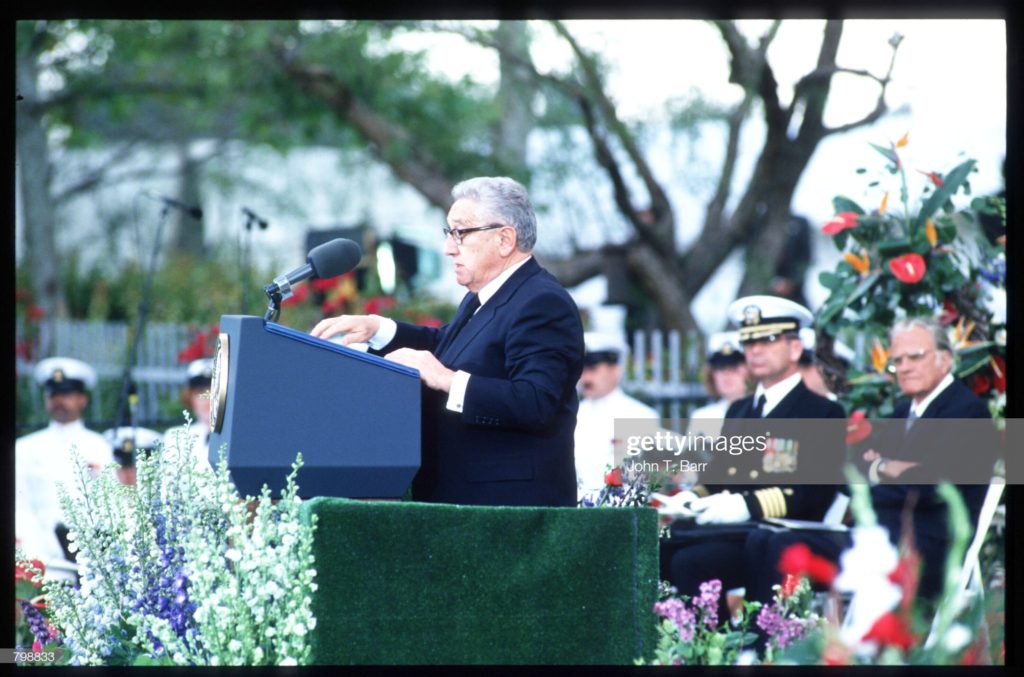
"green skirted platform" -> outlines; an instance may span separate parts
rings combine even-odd
[[[303,503],[303,516],[318,515],[315,550],[318,589],[312,606],[318,622],[312,638],[312,664],[631,664],[634,658],[653,656],[657,622],[652,610],[657,594],[658,568],[657,514],[653,509],[609,508],[605,509],[478,507],[318,498]]]

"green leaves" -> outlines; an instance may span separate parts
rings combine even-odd
[[[923,229],[927,220],[932,217],[940,207],[945,207],[952,197],[966,182],[969,175],[974,169],[976,162],[972,159],[960,164],[947,174],[941,186],[936,188],[935,192],[928,197],[918,214],[914,222],[915,229]]]

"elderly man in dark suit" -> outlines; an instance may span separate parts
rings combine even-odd
[[[890,368],[905,399],[897,403],[892,418],[902,421],[880,436],[862,458],[872,489],[872,500],[880,524],[888,529],[891,541],[898,545],[904,528],[906,511],[910,510],[914,544],[922,556],[923,566],[918,592],[926,599],[941,592],[946,553],[949,541],[947,508],[936,492],[935,481],[963,481],[969,473],[983,482],[991,476],[997,441],[992,426],[948,423],[936,423],[935,419],[991,419],[986,404],[953,375],[953,350],[944,329],[932,318],[910,318],[896,323],[890,333]],[[958,486],[969,510],[972,521],[976,522],[986,489],[984,484],[978,482]]]
[[[574,388],[581,375],[584,350],[582,324],[576,304],[555,278],[539,266],[531,254],[536,238],[536,217],[524,186],[506,177],[479,177],[457,184],[452,191],[454,202],[448,214],[444,254],[452,258],[457,282],[468,289],[453,322],[439,329],[411,325],[376,316],[341,316],[322,320],[311,333],[323,339],[344,332],[343,343],[365,342],[388,359],[419,370],[426,392],[424,399],[422,466],[412,486],[416,500],[462,504],[571,506],[576,504],[576,481],[573,448],[578,400]]]

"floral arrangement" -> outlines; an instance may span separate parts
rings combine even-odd
[[[918,169],[924,183],[920,206],[914,212],[910,206],[908,174],[901,154],[909,144],[907,135],[887,147],[871,144],[888,161],[887,172],[899,179],[899,207],[891,208],[885,177],[870,183],[882,192],[877,208],[869,212],[848,197],[833,198],[836,216],[822,226],[823,233],[830,235],[843,257],[834,270],[821,273],[818,281],[831,292],[818,314],[817,327],[825,337],[817,352],[825,365],[835,364],[829,355],[831,341],[845,332],[865,337],[864,352],[870,351],[864,371],[852,371],[843,385],[836,369],[831,369],[833,385],[843,391],[849,410],[864,410],[872,416],[886,416],[892,411],[894,389],[888,368],[888,329],[901,316],[937,315],[949,331],[958,361],[957,376],[966,378],[976,393],[991,400],[994,416],[1002,410],[1005,400],[1006,297],[1005,292],[1005,234],[991,239],[977,223],[981,219],[997,220],[999,230],[1005,230],[1005,200],[994,197],[975,197],[968,206],[957,207],[954,201],[958,194],[970,195],[969,177],[975,170],[975,160],[965,160],[945,174]]]
[[[657,485],[649,483],[649,478],[642,472],[634,468],[639,464],[631,464],[627,467],[608,468],[604,478],[605,484],[599,491],[586,494],[578,502],[579,507],[646,507],[650,504],[650,493],[657,490]]]
[[[676,596],[676,590],[662,582],[659,601],[654,605],[654,613],[659,617],[658,640],[652,665],[724,665],[735,664],[741,651],[756,639],[756,635],[747,631],[750,618],[759,605],[745,603],[738,617],[730,621],[718,617],[719,602],[722,592],[722,582],[716,579],[700,584],[700,595],[691,599],[687,596]],[[639,659],[635,664],[642,665],[645,661]]]
[[[852,530],[853,545],[841,554],[839,574],[829,562],[786,551],[780,570],[802,560],[808,563],[806,577],[830,584],[829,596],[836,602],[843,594],[849,597],[844,618],[815,623],[800,639],[766,652],[766,660],[787,664],[868,665],[933,665],[995,663],[1001,661],[1001,649],[985,629],[998,624],[999,597],[995,595],[985,604],[959,599],[956,594],[958,562],[962,562],[971,531],[967,509],[953,485],[939,485],[938,491],[950,507],[952,540],[948,557],[945,589],[936,609],[919,601],[916,595],[920,557],[906,538],[898,548],[892,545],[884,528],[878,525],[871,507],[869,488],[861,482],[850,486],[853,497],[851,505],[857,525]],[[985,616],[991,617],[992,623],[981,622]]]
[[[186,430],[173,446],[138,458],[136,486],[118,483],[112,465],[94,479],[78,459],[78,493],[61,488],[61,501],[72,549],[80,569],[80,584],[48,579],[43,582],[48,620],[69,662],[78,665],[296,665],[309,657],[308,633],[317,625],[311,609],[316,574],[312,552],[313,525],[301,523],[295,477],[302,463],[298,456],[279,500],[273,502],[266,485],[258,498],[240,498],[231,482],[223,455],[215,471],[196,462],[187,428],[192,423],[186,416]],[[43,573],[29,563],[20,564],[38,581]]]

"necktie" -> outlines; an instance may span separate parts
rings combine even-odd
[[[456,337],[472,317],[475,312],[481,305],[477,294],[472,292],[467,294],[462,303],[443,342],[438,348],[435,354],[439,356],[453,343]]]
[[[911,407],[906,420],[905,425],[905,432],[910,430],[913,424],[919,417],[915,409]]]
[[[760,418],[763,417],[763,412],[766,401],[766,396],[762,393],[758,398],[752,413],[752,417]]]

